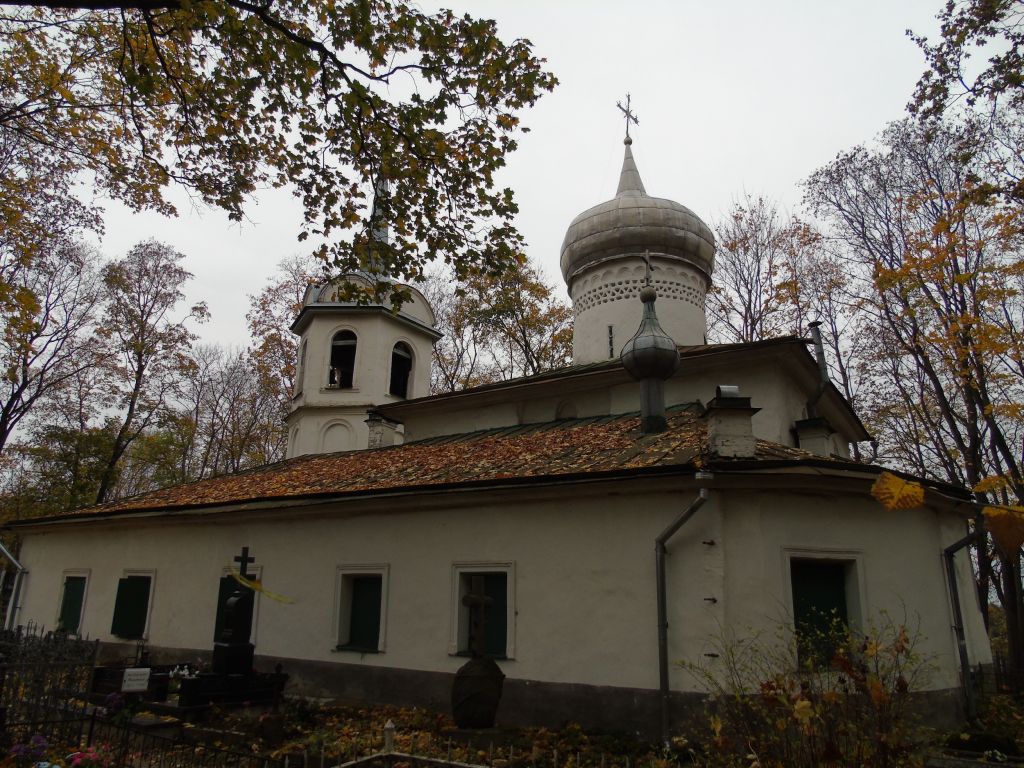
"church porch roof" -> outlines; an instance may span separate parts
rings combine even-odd
[[[769,471],[795,467],[868,476],[879,473],[882,468],[842,459],[826,459],[798,449],[758,440],[755,459],[724,460],[708,454],[706,429],[699,404],[672,407],[667,413],[668,428],[664,433],[641,435],[638,414],[570,419],[440,437],[380,449],[302,456],[245,472],[180,485],[47,518],[38,518],[10,524],[17,529],[45,524],[121,518],[144,513],[161,515],[205,510],[208,514],[250,503],[260,503],[340,500],[401,492],[430,492],[456,487],[461,489],[484,488],[505,484],[611,478],[672,473],[691,473],[700,467],[720,471]]]

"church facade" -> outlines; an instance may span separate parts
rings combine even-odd
[[[849,459],[849,443],[870,439],[856,414],[826,377],[804,338],[787,337],[749,344],[706,345],[703,305],[714,267],[714,237],[700,218],[680,204],[646,194],[628,140],[617,195],[576,217],[565,236],[561,265],[575,308],[574,364],[566,369],[445,395],[427,395],[431,345],[438,336],[428,302],[416,291],[400,312],[340,302],[333,284],[311,287],[293,329],[300,336],[298,383],[289,422],[289,459],[264,468],[162,490],[54,517],[19,523],[21,574],[8,622],[62,626],[116,646],[145,638],[158,658],[173,662],[209,655],[217,613],[218,585],[242,545],[250,548],[257,577],[286,603],[258,594],[252,635],[258,668],[282,663],[297,694],[447,709],[452,677],[470,648],[472,617],[463,597],[481,584],[487,596],[485,649],[507,675],[498,723],[581,723],[656,734],[663,714],[678,728],[687,704],[703,696],[701,684],[681,663],[715,669],[722,637],[793,628],[812,611],[826,612],[863,631],[889,617],[918,627],[919,648],[935,665],[926,689],[952,713],[959,703],[961,666],[992,661],[965,550],[946,568],[945,550],[963,537],[975,508],[964,490],[930,482],[920,507],[890,512],[870,496],[881,468]],[[676,347],[671,368],[655,388],[633,378],[618,355],[627,341],[639,350],[649,338],[636,333],[645,305]],[[663,429],[640,429],[652,408]],[[950,598],[950,573],[960,594],[960,616]]]

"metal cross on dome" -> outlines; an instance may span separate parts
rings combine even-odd
[[[652,285],[652,272],[656,269],[652,266],[650,257],[649,250],[645,250],[644,254],[641,258],[645,265],[645,285],[648,286]]]
[[[617,107],[624,115],[626,123],[626,138],[630,138],[629,129],[630,122],[636,125],[639,125],[636,115],[631,110],[631,95],[627,91],[626,103],[624,107],[621,101],[617,102]]]

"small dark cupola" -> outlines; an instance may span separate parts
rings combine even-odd
[[[623,365],[629,374],[641,383],[641,428],[644,433],[657,433],[667,430],[667,421],[665,415],[664,382],[674,374],[679,365],[679,355],[675,341],[663,330],[657,318],[654,306],[657,296],[655,288],[651,285],[648,268],[648,284],[640,290],[640,298],[643,303],[643,314],[639,328],[632,338],[623,346],[620,356]]]

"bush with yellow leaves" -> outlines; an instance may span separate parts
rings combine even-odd
[[[810,646],[834,649],[828,662],[797,649],[808,647],[807,638],[794,638],[792,630],[779,629],[771,638],[763,634],[722,638],[716,644],[717,657],[701,665],[687,665],[711,694],[708,725],[698,763],[707,767],[800,768],[871,766],[879,768],[923,765],[924,730],[916,721],[909,707],[911,692],[924,686],[930,666],[915,650],[919,634],[883,617],[882,626],[860,635],[835,622],[823,637],[813,639]]]

